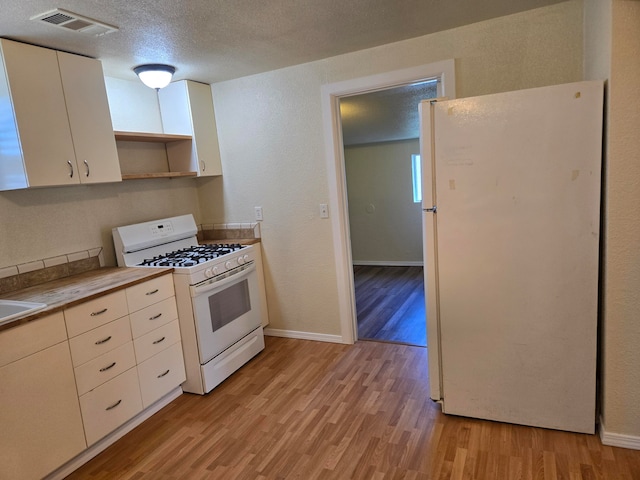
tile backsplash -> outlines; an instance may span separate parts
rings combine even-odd
[[[102,246],[88,250],[81,251],[7,267],[0,268],[0,294],[6,293],[66,277],[99,268],[104,264],[102,253]]]
[[[104,265],[102,246],[88,250],[80,251],[6,267],[0,268],[0,294],[5,294],[14,291],[99,268]],[[198,226],[198,240],[231,240],[260,238],[260,223],[227,223],[225,224],[203,224]]]
[[[198,226],[198,240],[220,240],[249,239],[260,238],[260,223],[227,223],[225,224],[203,224]]]

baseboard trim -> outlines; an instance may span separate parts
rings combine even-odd
[[[181,387],[177,387],[152,405],[111,433],[93,445],[82,452],[65,464],[47,476],[44,480],[59,480],[63,479],[95,457],[118,440],[138,426],[146,420],[183,394]]]
[[[424,261],[379,261],[355,260],[351,263],[355,266],[424,266]]]
[[[298,339],[318,341],[332,343],[346,343],[340,335],[333,335],[299,331],[288,330],[269,328],[264,328],[264,335],[279,337]]]
[[[604,445],[629,449],[640,450],[640,437],[631,435],[621,434],[608,432],[606,431],[602,417],[600,417],[599,428],[599,435],[601,440]]]

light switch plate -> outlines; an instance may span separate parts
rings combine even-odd
[[[258,221],[262,221],[263,219],[263,211],[261,206],[256,206],[255,208],[254,206],[255,212],[255,220]]]

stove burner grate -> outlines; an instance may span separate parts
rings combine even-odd
[[[239,244],[208,244],[189,247],[171,252],[148,259],[147,259],[137,265],[141,266],[184,267],[190,267],[212,260],[241,249],[243,246]]]

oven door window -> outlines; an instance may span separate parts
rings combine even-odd
[[[208,297],[208,301],[212,331],[215,332],[251,310],[250,293],[247,279],[226,288],[223,290]]]

